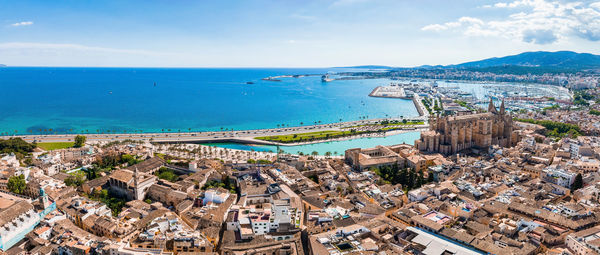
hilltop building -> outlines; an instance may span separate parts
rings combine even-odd
[[[488,112],[456,116],[430,117],[430,131],[422,132],[420,139],[415,141],[415,145],[420,151],[429,152],[438,152],[445,155],[454,154],[462,150],[473,148],[486,149],[493,145],[498,145],[504,147],[512,147],[516,142],[513,138],[513,123],[512,116],[506,112],[503,100],[498,112],[491,99],[488,108]]]

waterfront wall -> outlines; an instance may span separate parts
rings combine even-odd
[[[427,110],[423,108],[425,107],[423,106],[419,95],[415,93],[413,97],[412,96],[412,100],[420,116],[424,116],[426,111]]]

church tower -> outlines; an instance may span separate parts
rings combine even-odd
[[[492,97],[490,95],[490,99],[488,107],[488,112],[495,113],[497,113],[496,107],[494,105]]]
[[[49,207],[50,205],[50,201],[49,203],[48,197],[43,188],[40,188],[40,192],[39,190],[40,195],[39,200],[42,205],[43,209],[45,209]]]

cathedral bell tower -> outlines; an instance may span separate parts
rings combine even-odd
[[[488,112],[494,113],[494,114],[498,113],[496,108],[493,102],[493,99],[490,95],[490,99],[488,107]]]

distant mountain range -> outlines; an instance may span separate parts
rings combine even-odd
[[[539,67],[554,67],[579,69],[596,68],[600,68],[600,55],[596,55],[587,53],[578,53],[570,51],[563,51],[551,52],[539,51],[537,52],[526,52],[515,55],[491,58],[454,65],[445,66],[445,67],[472,68],[481,68],[503,66],[516,66]]]
[[[531,69],[542,68],[552,70],[570,70],[593,69],[600,69],[600,55],[596,55],[588,53],[578,53],[570,51],[561,51],[553,52],[540,51],[536,52],[526,52],[515,55],[491,58],[475,61],[452,65],[426,65],[413,67],[419,69],[442,68],[459,68],[485,70],[494,70],[498,68],[504,68],[511,67],[515,69]],[[350,68],[380,69],[405,69],[402,67],[396,67],[376,65],[367,65],[363,66],[354,66]]]
[[[0,64],[0,67],[6,67],[6,65],[2,64]]]

